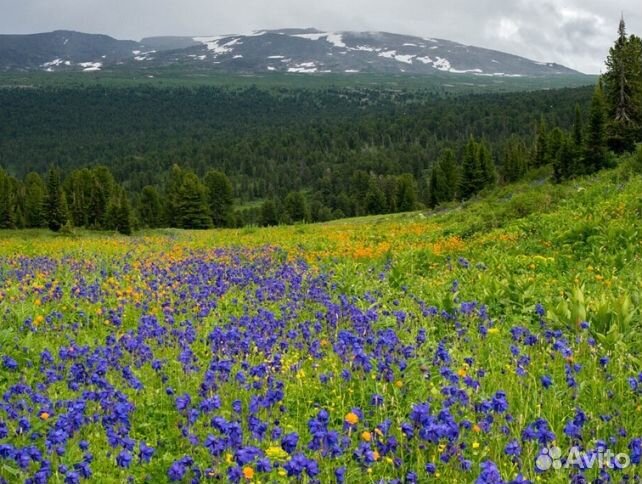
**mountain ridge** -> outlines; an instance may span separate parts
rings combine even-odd
[[[337,73],[361,73],[429,75],[439,72],[495,77],[545,77],[583,74],[560,64],[539,62],[515,55],[495,50],[462,44],[448,40],[384,32],[324,31],[313,28],[287,28],[272,30],[261,30],[246,34],[229,34],[213,36],[168,36],[146,37],[139,41],[121,40],[105,35],[62,30],[36,34],[0,35],[0,71],[94,71],[125,68],[150,69],[177,65],[197,70],[208,69],[239,74],[272,72],[310,74]]]

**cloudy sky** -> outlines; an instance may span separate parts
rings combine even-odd
[[[615,37],[620,14],[624,12],[630,32],[642,35],[642,8],[638,0],[321,0],[61,0],[0,0],[0,33],[30,33],[62,29],[108,34],[118,38],[138,40],[144,36],[163,35],[213,35],[229,33],[247,33],[253,30],[290,27],[314,27],[324,30],[378,30],[441,38],[518,54],[538,61],[557,62],[588,73],[598,73],[608,49]]]

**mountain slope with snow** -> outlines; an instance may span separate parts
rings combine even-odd
[[[537,62],[507,53],[465,45],[447,40],[417,37],[381,32],[325,32],[314,29],[285,29],[260,31],[245,35],[228,35],[204,37],[152,37],[138,42],[117,40],[110,37],[63,31],[42,34],[15,36],[0,35],[0,70],[95,70],[124,68],[151,69],[175,65],[195,69],[210,69],[231,73],[261,73],[270,72],[315,74],[328,73],[360,73],[429,75],[440,72],[498,77],[544,77],[579,74],[573,70],[557,64]]]

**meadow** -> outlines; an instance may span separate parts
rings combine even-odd
[[[640,295],[642,290],[642,179],[624,166],[556,186],[533,179],[494,190],[483,198],[430,213],[411,213],[288,227],[234,229],[198,232],[172,230],[143,232],[131,237],[86,232],[52,235],[43,231],[4,232],[0,236],[0,482],[196,482],[214,480],[233,482],[583,482],[636,481],[642,452],[642,383]],[[536,465],[554,445],[565,451],[575,446],[594,456],[607,449],[629,455],[630,465],[540,470]]]

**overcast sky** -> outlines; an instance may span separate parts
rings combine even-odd
[[[521,55],[538,61],[555,62],[589,73],[598,73],[608,49],[616,35],[620,12],[624,12],[630,32],[642,35],[642,2],[637,0],[325,0],[51,0],[0,0],[0,33],[31,33],[62,29],[108,34],[118,38],[137,40],[145,36],[162,35],[213,35],[231,33],[247,33],[253,30],[290,27],[314,27],[324,30],[380,30],[446,39]]]

